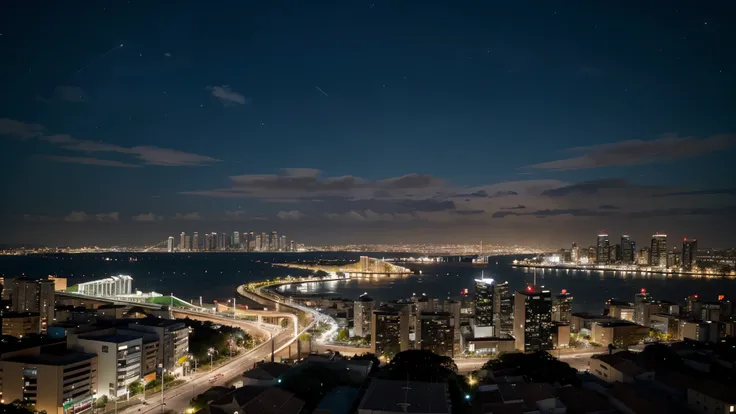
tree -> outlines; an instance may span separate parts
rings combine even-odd
[[[347,327],[344,327],[338,331],[336,339],[337,341],[344,342],[348,341],[350,339],[349,335],[349,331]]]
[[[288,323],[289,323],[287,319],[285,318],[281,320],[280,325],[282,328],[286,329],[288,327]]]
[[[316,270],[314,274],[315,277],[320,277],[320,278],[328,276],[328,274],[326,271],[322,270]]]
[[[128,388],[130,396],[134,396],[143,392],[144,392],[144,388],[143,385],[140,380],[138,380],[134,382],[130,384],[129,384]]]
[[[109,401],[107,396],[105,395],[104,395],[100,397],[95,401],[95,408],[102,409],[100,408],[105,408],[108,402]]]
[[[305,332],[299,336],[299,340],[303,342],[309,342],[311,338],[311,336],[309,333]]]

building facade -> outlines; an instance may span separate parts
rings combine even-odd
[[[475,279],[475,308],[474,313],[475,317],[473,329],[474,337],[480,338],[483,337],[494,337],[494,301],[495,295],[494,284],[494,280],[489,278],[482,278],[480,279]]]
[[[113,335],[93,336],[80,336],[76,341],[76,346],[87,353],[96,354],[98,358],[98,368],[96,389],[98,395],[105,395],[112,398],[124,396],[128,391],[128,386],[141,378],[142,368],[142,338],[128,335]]]
[[[517,291],[515,295],[514,318],[514,337],[516,341],[515,345],[517,350],[524,352],[531,351],[548,350],[553,348],[552,337],[552,304],[550,291],[538,288],[530,285],[526,290]]]
[[[364,294],[360,296],[358,300],[354,302],[354,336],[364,337],[371,333],[371,327],[372,315],[375,305],[375,301],[370,297]]]

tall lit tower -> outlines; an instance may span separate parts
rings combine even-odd
[[[198,232],[194,232],[193,234],[192,241],[192,250],[197,251],[200,249],[200,245]]]
[[[666,267],[667,251],[667,235],[658,233],[653,235],[651,241],[650,258],[650,265],[656,267]]]
[[[186,243],[185,245],[186,239],[186,234],[185,232],[181,232],[180,237],[179,251],[185,251],[186,249]]]
[[[238,231],[234,231],[233,234],[233,246],[235,249],[239,249],[240,247],[241,240],[240,239],[240,234]]]
[[[475,322],[473,328],[473,333],[475,338],[493,337],[494,335],[494,284],[494,278],[475,279]]]
[[[610,261],[610,248],[609,235],[606,233],[600,233],[597,238],[596,255],[596,260],[597,264],[608,264]]]
[[[621,241],[620,243],[622,263],[625,265],[630,265],[634,263],[634,253],[636,249],[635,244],[628,234],[623,234],[625,235],[621,235]]]
[[[689,241],[684,237],[682,247],[682,261],[681,259],[682,268],[688,270],[692,268],[696,261],[697,253],[697,239],[693,239]]]
[[[534,286],[528,286],[526,290],[520,290],[515,293],[514,316],[514,328],[515,348],[521,352],[549,350],[553,348],[552,336],[552,308],[551,291]]]
[[[169,236],[168,238],[167,247],[167,251],[169,252],[173,252],[174,250],[174,238],[173,236]]]

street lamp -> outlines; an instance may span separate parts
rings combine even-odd
[[[210,370],[211,372],[214,368],[213,363],[213,356],[215,352],[214,348],[209,348],[207,353],[210,357]]]

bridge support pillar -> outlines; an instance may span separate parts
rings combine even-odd
[[[258,324],[262,324],[263,322],[263,317],[260,315],[257,316],[258,320],[257,319]]]

